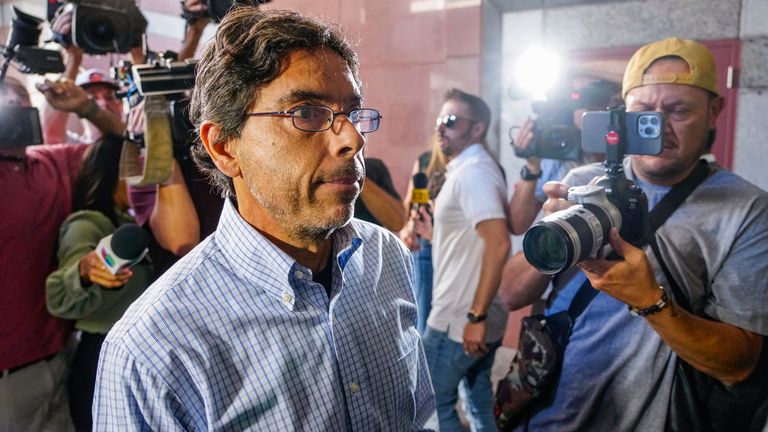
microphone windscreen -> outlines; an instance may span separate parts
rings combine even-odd
[[[110,245],[113,253],[120,258],[126,260],[131,260],[135,259],[141,255],[147,247],[149,243],[149,239],[148,235],[142,228],[135,224],[134,223],[124,224],[117,228],[113,234]]]
[[[413,176],[413,188],[416,189],[426,189],[428,186],[428,178],[425,173],[419,172]]]

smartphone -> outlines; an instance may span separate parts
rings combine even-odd
[[[640,112],[625,112],[625,124],[626,136],[620,138],[625,140],[626,154],[647,155],[655,155],[660,153],[663,149],[664,119],[662,113],[649,111]],[[590,111],[583,114],[582,138],[581,142],[583,151],[594,153],[606,153],[606,135],[610,130],[610,111]]]
[[[29,145],[43,144],[42,132],[38,110],[32,107],[0,107],[0,149],[13,149],[22,148]]]

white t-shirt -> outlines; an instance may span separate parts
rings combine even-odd
[[[484,245],[476,230],[476,225],[485,220],[506,219],[506,187],[502,172],[498,165],[481,144],[473,144],[466,148],[446,166],[445,182],[435,202],[433,241],[433,264],[434,270],[432,307],[427,324],[435,330],[448,332],[449,339],[462,343],[464,329],[477,287],[480,275]],[[507,312],[497,295],[488,311],[486,341],[494,342],[502,340],[506,325]]]

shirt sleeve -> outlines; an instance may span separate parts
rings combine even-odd
[[[119,345],[106,341],[103,345],[100,357],[96,380],[92,412],[94,431],[174,431],[199,430],[190,422],[191,416],[185,415],[181,404],[175,394],[162,378],[152,370],[139,362]]]
[[[102,288],[95,284],[84,286],[81,281],[79,270],[79,263],[81,258],[94,250],[100,239],[114,230],[112,223],[103,214],[93,211],[82,211],[72,215],[63,223],[60,231],[59,246],[57,254],[59,265],[58,269],[49,275],[46,281],[46,304],[49,311],[52,315],[66,319],[79,319],[89,315],[100,308],[102,303]]]
[[[743,200],[742,204],[751,210],[740,220],[741,226],[727,251],[727,256],[720,266],[713,272],[711,289],[712,295],[708,297],[705,309],[705,313],[722,321],[768,337],[768,276],[768,217],[768,200],[760,199],[749,203]]]

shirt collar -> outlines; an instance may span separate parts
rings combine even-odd
[[[457,168],[463,164],[463,162],[471,158],[472,157],[482,153],[484,149],[483,145],[479,143],[475,143],[470,145],[463,150],[446,165],[446,172]]]
[[[279,248],[243,219],[230,200],[226,199],[215,234],[215,239],[222,253],[231,265],[231,270],[244,278],[255,282],[268,293],[281,300],[292,311],[296,296],[290,282],[295,279],[297,271],[310,275],[311,271]],[[336,257],[342,272],[350,258],[358,249],[362,243],[361,238],[350,222],[333,233],[334,256]]]

